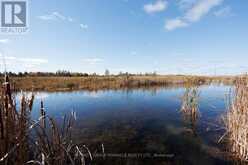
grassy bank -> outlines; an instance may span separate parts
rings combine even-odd
[[[184,76],[168,75],[166,76],[99,76],[77,77],[34,77],[30,76],[24,77],[12,77],[11,80],[17,90],[32,90],[37,91],[41,90],[50,91],[58,91],[75,90],[82,89],[89,90],[112,89],[117,89],[131,87],[129,88],[136,87],[163,86],[191,84],[195,85],[208,84],[213,82],[215,83],[219,83],[232,84],[234,80],[234,77],[217,77],[195,76]]]

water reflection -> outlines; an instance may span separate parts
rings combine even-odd
[[[201,121],[207,121],[212,124],[219,116],[225,112],[225,104],[224,100],[226,91],[231,87],[225,86],[201,86],[194,92],[191,90],[187,91],[185,87],[151,88],[127,89],[118,90],[84,91],[45,93],[49,96],[44,99],[44,107],[49,115],[53,116],[59,121],[63,122],[62,116],[69,113],[73,109],[77,114],[77,120],[74,130],[74,139],[76,142],[86,144],[93,153],[102,153],[101,144],[104,144],[105,154],[112,153],[118,154],[123,153],[139,153],[162,154],[172,154],[175,156],[171,158],[163,157],[165,158],[115,158],[106,156],[104,162],[102,158],[95,159],[95,164],[186,164],[226,164],[226,160],[213,154],[222,149],[216,143],[216,137],[220,137],[222,133],[205,131],[208,126]],[[186,105],[192,109],[194,109],[187,119],[194,136],[188,133],[188,129],[185,129],[185,121],[182,121],[180,110],[182,107],[182,95],[190,95],[197,96],[197,100],[188,99],[192,103],[198,103]],[[35,103],[34,108],[39,110],[39,98]],[[32,117],[40,116],[38,110]],[[201,117],[199,121],[199,112],[201,112]]]

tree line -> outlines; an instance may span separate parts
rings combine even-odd
[[[61,70],[54,72],[17,72],[19,73],[14,72],[10,72],[0,73],[0,76],[4,76],[6,74],[12,77],[28,77],[26,76],[33,77],[86,77],[91,75],[87,73],[73,72]]]
[[[90,73],[72,72],[64,70],[59,70],[55,72],[21,72],[15,73],[17,72],[0,72],[0,75],[1,77],[5,75],[6,74],[12,77],[80,77],[97,76],[103,76],[96,73],[88,74]],[[111,74],[109,70],[107,68],[104,73],[104,76],[156,76],[157,74],[156,72],[148,73],[143,73],[133,74],[126,72],[120,72],[117,74]]]

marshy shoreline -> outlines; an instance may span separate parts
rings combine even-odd
[[[168,86],[179,85],[183,86],[187,84],[194,85],[199,85],[215,83],[218,84],[225,84],[230,85],[234,84],[236,76],[196,76],[174,75],[167,75],[145,76],[138,76],[91,76],[83,77],[85,76],[78,77],[62,76],[64,77],[58,76],[35,76],[15,77],[11,77],[10,81],[13,85],[15,90],[20,91],[20,90],[27,91],[51,91],[49,92],[58,91],[85,90],[93,91],[96,90],[121,89],[128,88],[152,87],[157,86]]]
[[[182,154],[186,148],[195,148],[197,152],[209,156],[209,161],[227,163],[234,161],[247,160],[247,146],[243,147],[247,142],[245,125],[247,124],[247,111],[241,108],[246,107],[247,101],[247,77],[240,77],[236,79],[228,77],[205,77],[181,76],[167,77],[163,76],[121,77],[106,76],[82,77],[12,77],[10,82],[7,74],[2,86],[0,101],[1,105],[0,118],[0,147],[0,162],[7,164],[13,164],[17,161],[26,164],[37,162],[37,164],[87,164],[91,162],[105,162],[108,164],[109,159],[98,159],[91,154],[92,149],[100,152],[105,155],[105,145],[107,146],[110,153],[121,153],[124,151],[130,153],[140,153],[153,152],[173,154],[176,158],[161,160],[149,160],[152,161],[163,161],[175,163],[183,161],[191,161],[188,156],[197,161],[196,155],[193,151],[189,154]],[[131,106],[129,110],[123,111],[111,104],[105,108],[101,108],[100,122],[111,121],[106,125],[97,127],[99,120],[94,116],[84,116],[87,118],[81,118],[81,123],[76,113],[73,109],[69,115],[64,114],[63,121],[59,121],[56,117],[49,117],[49,111],[53,109],[45,108],[43,98],[40,103],[35,102],[35,91],[29,96],[21,92],[20,103],[20,107],[16,106],[16,96],[12,87],[12,83],[17,83],[23,85],[27,85],[27,91],[31,87],[41,90],[35,83],[49,87],[46,89],[56,90],[64,83],[77,83],[89,88],[95,87],[114,87],[112,85],[134,88],[139,86],[145,89],[156,88],[159,84],[169,88],[173,85],[181,85],[185,87],[183,91],[174,95],[159,95],[164,99],[168,101],[169,97],[176,101],[175,96],[181,96],[181,101],[172,103],[165,106],[160,105],[156,111],[151,111],[151,105],[158,105],[155,100],[160,100],[159,96],[148,104],[143,104],[144,102],[136,102],[138,106]],[[199,107],[200,103],[200,85],[204,86],[212,83],[235,85],[235,97],[230,99],[230,104],[227,108],[227,114],[223,116],[223,121],[212,127],[210,122],[207,126],[206,132],[218,130],[219,133],[212,134],[209,136],[220,136],[218,142],[213,139],[212,144],[205,148],[201,148],[203,143],[200,142],[205,139],[199,130],[205,130],[205,126],[200,129],[200,123],[209,123],[201,115]],[[180,116],[174,115],[163,110],[173,105],[171,104],[175,104],[172,109],[180,108]],[[33,120],[31,113],[38,106],[38,110],[39,120]],[[86,102],[91,102],[85,98],[82,104],[86,110],[88,108]],[[126,102],[115,100],[117,106]],[[125,140],[132,140],[136,139],[136,143],[129,143]],[[123,99],[122,95],[112,95],[116,98]],[[141,113],[136,113],[134,109],[143,109]],[[72,96],[70,100],[72,106],[77,104],[77,102],[72,102]],[[182,128],[177,126],[176,121],[182,124]],[[154,143],[153,138],[162,138]],[[171,139],[183,140],[179,143]],[[241,126],[240,124],[240,115],[243,118]],[[171,131],[171,124],[176,125],[172,127],[175,132]],[[13,87],[20,90],[22,86]],[[141,96],[133,97],[134,101]],[[150,114],[153,114],[151,118],[146,118]],[[84,129],[84,135],[79,130]],[[100,143],[101,149],[96,149]],[[97,101],[100,106],[102,101]],[[175,117],[172,121],[171,114]],[[143,110],[144,105],[148,108]],[[205,157],[199,158],[204,161]],[[220,142],[223,147],[218,146]],[[82,124],[84,127],[77,127]],[[140,133],[143,135],[139,139]],[[143,149],[140,144],[145,146]],[[183,148],[184,144],[188,147]],[[201,98],[205,100],[206,96]],[[53,99],[52,103],[56,105]],[[93,126],[89,123],[93,122]],[[99,86],[95,83],[100,83]],[[179,132],[175,131],[176,128]]]

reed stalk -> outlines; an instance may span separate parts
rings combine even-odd
[[[243,76],[239,78],[238,78],[235,83],[234,91],[230,94],[228,107],[228,111],[225,119],[226,133],[230,148],[230,151],[234,154],[236,158],[247,161],[248,159],[248,76]]]
[[[181,110],[180,111],[183,115],[185,121],[189,122],[191,126],[191,128],[194,134],[196,135],[196,123],[199,116],[199,110],[198,106],[199,94],[198,89],[197,87],[187,86],[184,94],[182,98]]]
[[[17,109],[14,96],[12,92],[10,81],[7,75],[0,92],[0,164],[13,165],[26,164],[59,165],[70,164],[72,165],[79,164],[83,165],[87,162],[84,156],[88,154],[92,159],[92,157],[88,149],[85,145],[80,146],[80,145],[73,144],[72,137],[72,127],[76,118],[75,111],[67,118],[65,117],[63,128],[59,127],[59,126],[54,119],[46,115],[46,110],[45,112],[43,101],[41,101],[40,113],[40,117],[38,121],[33,121],[31,118],[31,114],[34,101],[34,94],[29,98],[24,95],[21,96],[19,109]]]

